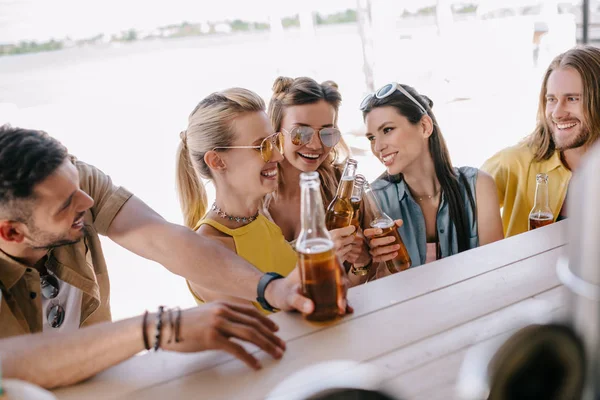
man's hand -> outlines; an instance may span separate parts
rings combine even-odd
[[[231,354],[244,362],[253,369],[261,369],[261,363],[240,345],[231,340],[233,338],[252,343],[276,359],[280,359],[286,347],[285,342],[274,334],[279,328],[275,323],[264,315],[253,306],[222,302],[215,302],[183,311],[180,324],[180,336],[182,341],[178,343],[173,342],[164,344],[163,349],[180,352],[197,352],[207,350],[222,350]],[[173,333],[164,331],[163,335],[169,335]],[[163,336],[164,340],[169,336]]]
[[[314,302],[302,294],[300,270],[298,266],[285,278],[274,280],[266,287],[265,293],[265,297],[268,303],[275,308],[285,311],[297,310],[304,314],[311,314],[314,310]],[[340,315],[353,312],[353,309],[347,303],[346,295],[349,285],[349,281],[345,272],[342,277],[343,296],[338,304]]]

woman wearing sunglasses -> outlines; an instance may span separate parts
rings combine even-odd
[[[321,194],[326,208],[335,195],[343,167],[349,151],[337,126],[338,111],[341,101],[341,96],[335,83],[328,81],[320,84],[310,78],[304,77],[296,78],[278,77],[273,86],[273,92],[268,111],[274,130],[283,134],[284,159],[280,163],[280,177],[277,192],[266,197],[264,212],[281,228],[286,239],[292,243],[300,231],[300,192],[299,181],[301,172],[318,171],[321,179]],[[368,264],[370,257],[366,249],[362,235],[353,235],[355,227],[348,227],[330,231],[338,253],[341,259],[359,266]]]
[[[189,117],[188,128],[181,135],[181,143],[179,147],[177,168],[179,197],[186,225],[201,235],[218,240],[263,272],[274,272],[285,277],[295,268],[296,255],[292,247],[285,239],[279,227],[258,212],[265,195],[276,190],[278,182],[278,164],[282,159],[282,144],[280,134],[275,133],[265,111],[264,101],[256,94],[245,89],[234,88],[211,94],[198,104]],[[198,302],[217,300],[245,301],[200,288],[189,281],[190,289]],[[211,180],[215,184],[216,200],[209,209],[205,189],[201,179]]]
[[[432,110],[432,101],[409,86],[390,83],[364,98],[360,106],[367,129],[366,137],[371,143],[371,151],[386,167],[387,172],[374,182],[372,186],[385,212],[397,221],[399,232],[407,248],[414,267],[504,238],[495,184],[490,175],[471,167],[453,168],[444,139]],[[391,236],[370,240],[371,253],[374,261],[386,261],[398,255],[396,245],[390,246]],[[365,237],[372,238],[380,229],[364,229]]]

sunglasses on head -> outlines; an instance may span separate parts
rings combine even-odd
[[[267,137],[262,141],[260,145],[256,146],[228,146],[216,147],[212,150],[227,149],[259,149],[262,158],[265,163],[270,162],[273,158],[273,153],[275,149],[281,154],[283,154],[283,141],[280,133],[276,133]]]
[[[312,127],[306,126],[297,126],[288,131],[284,129],[281,130],[285,132],[290,136],[292,144],[299,146],[308,144],[312,139],[316,131]],[[324,147],[332,148],[338,143],[341,138],[341,132],[338,128],[329,127],[318,130],[319,138]]]
[[[371,99],[375,98],[379,99],[383,99],[392,95],[397,90],[399,91],[412,101],[424,114],[428,114],[425,108],[407,91],[399,84],[395,82],[393,82],[385,85],[379,89],[375,92],[367,95],[363,99],[360,104],[360,110],[364,112],[367,108]]]
[[[44,298],[49,300],[57,297],[59,293],[59,280],[53,275],[48,274],[40,276],[41,291]],[[47,320],[50,327],[55,328],[59,328],[64,321],[65,315],[65,309],[59,304],[52,304],[47,311]]]

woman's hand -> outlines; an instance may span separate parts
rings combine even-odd
[[[371,228],[364,230],[364,234],[368,241],[368,244],[370,248],[370,253],[373,258],[373,262],[382,262],[394,259],[398,255],[398,251],[400,248],[400,244],[391,244],[395,242],[395,237],[391,235],[382,237],[376,237],[382,233],[382,229],[378,228]],[[401,227],[404,222],[400,219],[394,221],[397,228]]]
[[[346,261],[349,253],[353,248],[353,246],[355,239],[354,233],[356,228],[351,225],[346,227],[330,230],[329,232],[334,243],[336,254],[342,261]]]

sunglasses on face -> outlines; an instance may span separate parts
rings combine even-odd
[[[282,137],[280,133],[276,133],[267,137],[262,141],[260,145],[256,146],[230,146],[216,147],[212,150],[227,149],[251,149],[260,150],[260,153],[263,160],[266,163],[270,162],[273,158],[273,153],[275,149],[281,154],[283,154],[283,142]]]
[[[286,132],[290,137],[292,143],[296,146],[306,145],[311,141],[315,133],[315,129],[307,126],[297,126],[288,131],[282,128],[282,131]],[[333,148],[339,141],[341,137],[341,133],[339,129],[331,127],[319,129],[318,132],[320,140],[324,147]]]
[[[43,297],[49,300],[57,297],[59,293],[59,283],[57,278],[52,275],[43,275],[40,280],[41,286],[41,290]],[[55,328],[59,328],[64,321],[65,315],[65,309],[59,304],[53,304],[48,308],[47,315],[47,320],[50,327]]]
[[[408,98],[426,115],[428,114],[425,108],[407,91],[399,84],[395,82],[393,82],[385,85],[378,90],[374,93],[369,94],[361,101],[360,106],[360,111],[365,111],[367,108],[371,99],[375,98],[379,99],[383,99],[392,95],[397,90],[404,94]]]

